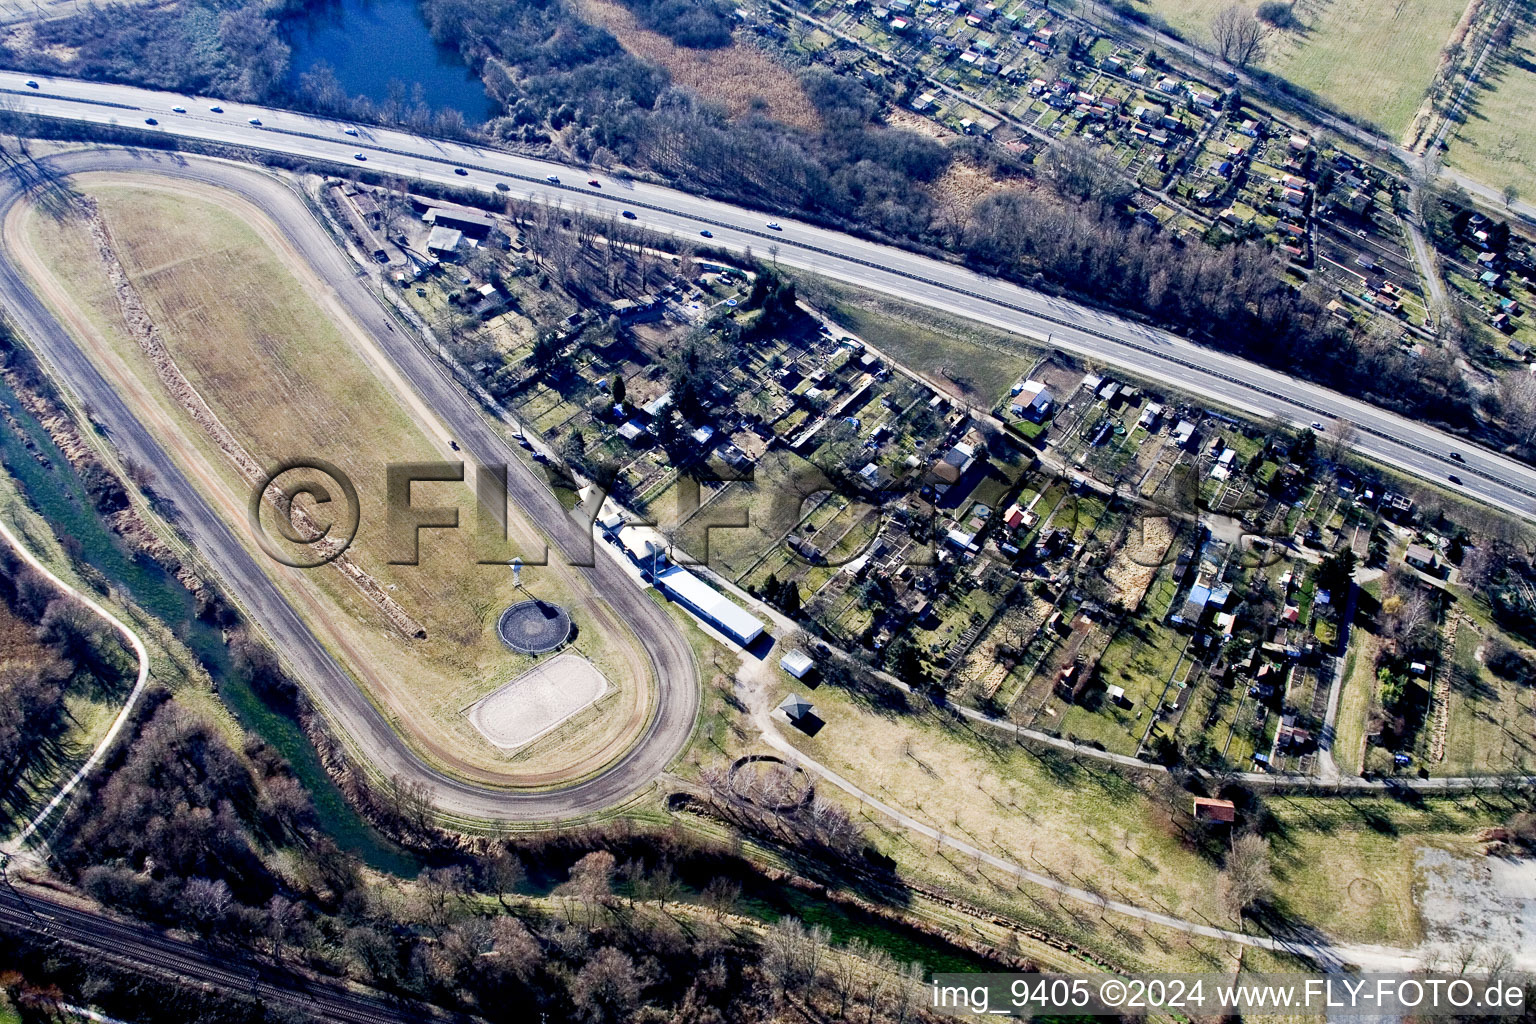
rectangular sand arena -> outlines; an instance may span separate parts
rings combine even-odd
[[[472,705],[467,713],[471,723],[493,745],[504,751],[515,750],[537,739],[598,700],[610,687],[604,674],[584,658],[567,653],[540,663]]]

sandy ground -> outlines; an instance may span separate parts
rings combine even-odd
[[[1418,901],[1428,947],[1459,960],[1460,951],[1477,949],[1477,962],[1485,967],[1503,950],[1516,957],[1516,966],[1529,970],[1536,966],[1536,860],[1462,855],[1427,846],[1419,852],[1415,863],[1420,874]]]
[[[493,745],[505,751],[512,751],[548,733],[582,710],[594,703],[609,690],[608,680],[589,661],[571,654],[563,654],[535,666],[475,704],[469,711],[469,719],[478,731]]]

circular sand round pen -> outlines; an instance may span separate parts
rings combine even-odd
[[[554,651],[566,643],[570,636],[572,626],[568,612],[559,606],[538,600],[527,600],[512,605],[503,612],[497,627],[500,638],[509,648],[521,654],[538,655]]]

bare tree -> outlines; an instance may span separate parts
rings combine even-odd
[[[572,867],[568,881],[559,888],[560,894],[573,896],[580,900],[586,910],[589,930],[595,924],[598,909],[607,905],[612,896],[615,867],[615,857],[607,851],[595,851],[584,856]]]
[[[1536,436],[1536,377],[1529,372],[1517,372],[1506,373],[1501,380],[1498,395],[1500,412],[1508,429],[1521,438],[1521,444],[1529,445]]]
[[[629,1021],[638,1004],[645,983],[632,959],[624,953],[611,947],[603,947],[578,971],[570,986],[571,996],[584,1021]]]
[[[506,905],[506,895],[515,891],[526,878],[526,873],[520,858],[509,849],[501,849],[489,858],[485,866],[486,881],[502,905]]]
[[[706,885],[701,895],[702,903],[712,914],[717,923],[727,914],[733,911],[741,892],[741,885],[724,878],[715,878]]]
[[[1212,20],[1210,28],[1218,53],[1222,60],[1238,68],[1244,68],[1263,57],[1267,32],[1250,10],[1238,4],[1233,4],[1219,12]]]
[[[1040,165],[1058,193],[1078,200],[1098,202],[1106,206],[1112,206],[1131,198],[1135,189],[1118,163],[1105,157],[1099,147],[1073,140],[1062,139],[1053,143],[1041,157]]]
[[[1258,834],[1249,833],[1235,838],[1219,880],[1220,893],[1224,906],[1240,921],[1243,913],[1262,900],[1270,893],[1273,881],[1270,859],[1270,843]]]
[[[427,830],[431,823],[432,810],[428,790],[423,783],[408,780],[396,774],[392,778],[385,796],[390,807],[403,823],[419,832]]]
[[[1352,421],[1342,418],[1336,418],[1329,421],[1323,437],[1323,451],[1328,460],[1335,465],[1341,464],[1344,459],[1352,453],[1358,436],[1358,429]]]

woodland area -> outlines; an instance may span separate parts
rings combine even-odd
[[[136,663],[114,632],[88,610],[19,560],[8,547],[0,550],[0,827],[26,820],[26,811],[35,810],[26,783],[36,773],[52,773],[64,769],[79,753],[68,737],[73,721],[65,699],[72,695],[110,699],[120,696],[133,681]]]

